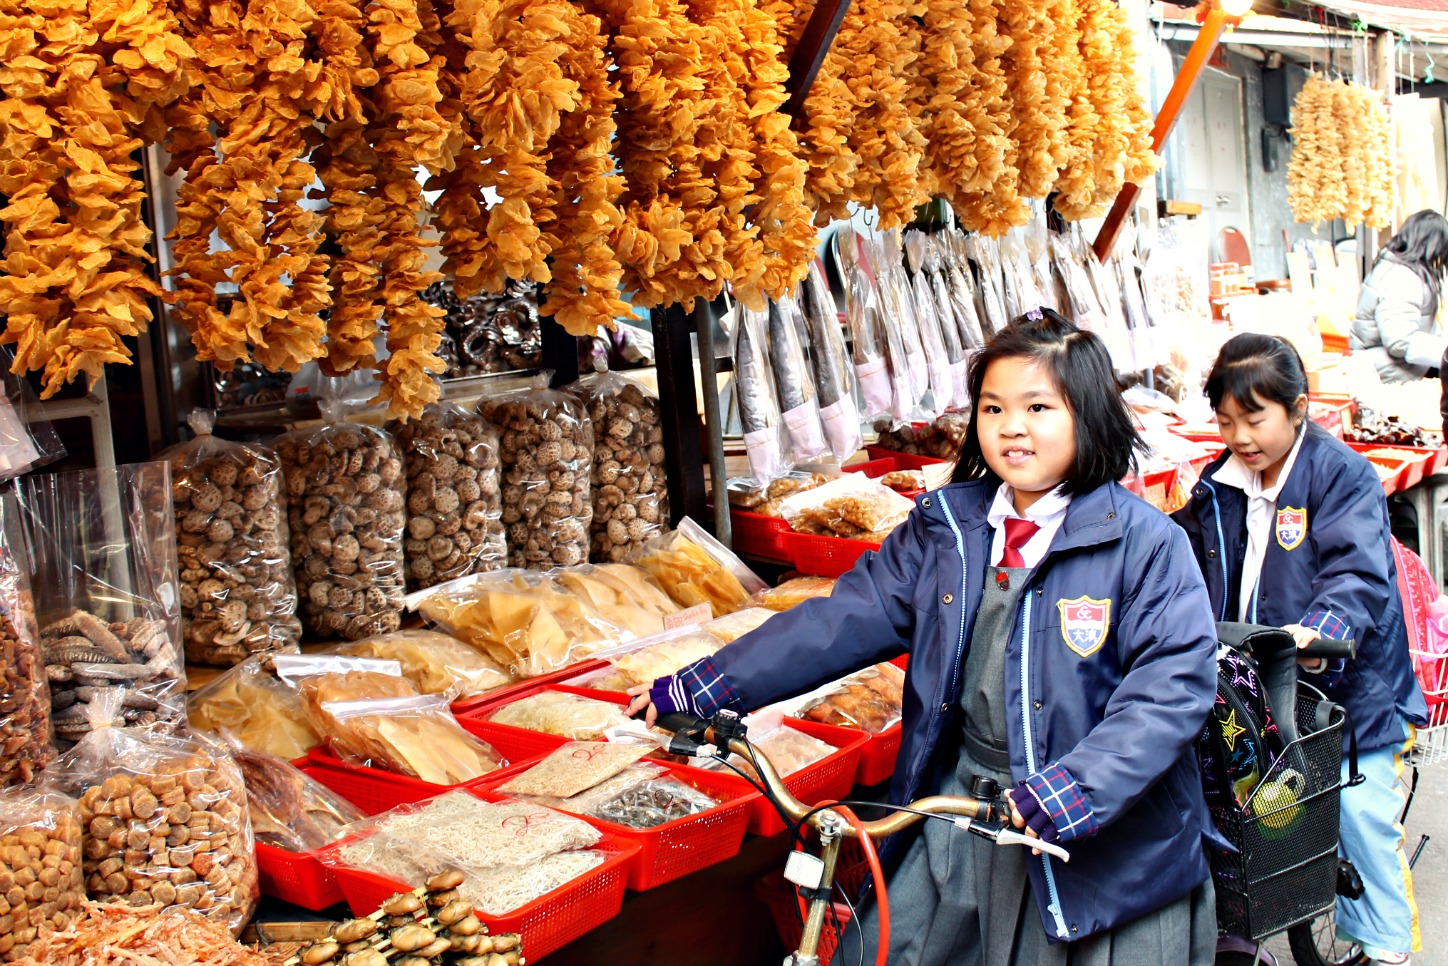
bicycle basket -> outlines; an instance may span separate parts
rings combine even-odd
[[[1298,696],[1295,721],[1302,736],[1285,747],[1240,808],[1215,808],[1212,813],[1219,832],[1238,849],[1235,853],[1208,847],[1216,890],[1219,930],[1258,941],[1318,916],[1333,907],[1335,898],[1342,748],[1346,714],[1338,705],[1326,705],[1328,725],[1320,727],[1319,698],[1305,693]]]

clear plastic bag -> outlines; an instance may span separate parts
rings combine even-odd
[[[389,426],[403,453],[407,482],[407,532],[404,546],[409,592],[475,573],[499,569],[506,564],[507,548],[502,521],[501,480],[498,431],[482,417],[454,404],[430,404],[419,418]]]
[[[727,643],[731,643],[761,626],[777,612],[763,607],[749,607],[706,623],[703,629]]]
[[[305,852],[322,848],[343,836],[348,826],[363,820],[365,816],[359,809],[285,760],[238,746],[232,742],[232,755],[242,772],[247,790],[248,802],[256,841],[292,852]]]
[[[547,572],[509,570],[477,576],[435,588],[415,603],[423,617],[471,646],[476,647],[517,677],[533,677],[569,666],[602,648],[640,636],[638,628],[650,634],[663,628],[653,600],[623,598],[621,583],[604,584],[591,571],[569,575],[569,583],[578,588],[589,588],[577,594],[557,578],[568,571]],[[589,601],[589,593],[614,600],[613,618],[626,613],[633,627],[622,626],[600,613]]]
[[[790,461],[786,446],[787,437],[776,391],[766,335],[768,328],[768,313],[741,306],[733,313],[732,346],[734,361],[734,394],[740,418],[751,478],[762,484],[767,484],[783,472]]]
[[[798,300],[805,317],[823,428],[830,453],[841,463],[850,458],[861,447],[860,415],[855,402],[855,372],[851,365],[835,303],[817,260],[810,263],[808,277],[799,289]]]
[[[759,604],[771,612],[779,612],[791,609],[813,598],[831,596],[836,582],[835,578],[812,576],[803,576],[791,579],[758,595]]]
[[[801,532],[869,540],[878,542],[903,521],[914,507],[914,503],[879,483],[860,474],[850,473],[830,482],[821,487],[786,498],[781,507],[781,514],[794,529]]]
[[[87,708],[102,696],[117,692],[123,699],[110,705],[117,724],[179,723],[183,720],[185,684],[177,574],[177,560],[169,464],[159,461],[104,469],[21,477],[16,484],[22,526],[25,531],[40,640],[46,658],[55,734],[64,743],[81,739],[96,720]]]
[[[543,690],[508,703],[492,712],[488,719],[495,723],[568,738],[577,741],[600,741],[610,729],[626,725],[628,721],[622,705],[559,691]]]
[[[854,233],[843,227],[834,237],[845,293],[846,318],[851,334],[853,368],[860,390],[863,407],[862,413],[867,418],[889,415],[895,411],[895,393],[890,365],[891,354],[883,324],[879,296],[858,251]]]
[[[330,720],[334,727],[326,733],[330,749],[347,763],[395,772],[437,785],[456,785],[474,780],[509,764],[491,746],[465,731],[452,715],[446,695],[431,695],[338,702],[317,702],[310,678],[302,684],[304,704],[315,729]]]
[[[458,700],[475,698],[512,683],[515,679],[505,669],[481,652],[449,635],[431,630],[417,628],[398,631],[337,646],[334,651],[344,655],[395,661],[401,666],[401,672],[421,694],[447,694]]]
[[[585,815],[637,830],[650,829],[678,819],[701,813],[717,806],[718,800],[672,776],[664,767],[650,763],[638,763],[614,776],[570,797],[519,796],[522,800],[576,814]]]
[[[0,391],[0,481],[11,479],[66,457],[66,451],[50,420],[29,417],[36,400],[28,381],[12,371],[14,359],[9,347],[0,347],[0,379],[4,379]]]
[[[953,308],[947,296],[943,300],[938,298],[935,273],[927,267],[935,257],[931,237],[921,232],[907,233],[907,249],[914,272],[911,283],[917,317],[929,331],[938,331],[944,358],[945,371],[940,377],[944,382],[940,409],[956,409],[968,405],[969,399],[967,375],[969,358]]]
[[[664,631],[668,618],[678,610],[670,597],[653,577],[644,569],[630,564],[612,563],[561,569],[552,573],[558,585],[585,603],[611,625],[626,632],[625,636],[648,637]]]
[[[587,560],[593,511],[590,479],[593,461],[594,429],[581,403],[569,393],[546,389],[546,380],[540,377],[544,385],[514,390],[482,399],[478,409],[500,432],[500,450],[503,472],[503,520],[507,536],[510,566],[537,569],[580,564]]]
[[[24,958],[31,943],[66,927],[80,912],[86,900],[85,878],[82,865],[83,829],[76,800],[59,792],[32,787],[0,788],[0,881],[11,883],[4,897],[8,908],[0,919],[0,962],[12,962]]]
[[[599,562],[621,561],[645,541],[668,525],[669,511],[661,410],[657,396],[639,383],[619,375],[605,372],[586,377],[569,387],[582,400],[592,424],[594,443],[591,484],[593,513],[590,529],[590,559]]]
[[[165,450],[158,458],[170,462],[178,558],[183,641],[188,661],[229,668],[255,652],[296,651],[301,633],[283,498],[283,477],[278,457],[265,447],[222,440],[212,436],[215,411],[195,410],[187,419],[196,439]]]
[[[84,832],[83,865],[89,897],[96,902],[188,908],[238,935],[254,910],[260,894],[253,836],[241,770],[225,748],[202,736],[180,737],[149,730],[103,727],[110,709],[101,708],[97,716],[98,728],[59,758],[46,774],[46,784],[79,799],[79,815]],[[113,693],[101,705],[119,698]]]
[[[897,397],[900,393],[898,371],[908,372],[909,382],[906,397],[911,406],[903,418],[907,418],[926,396],[931,386],[929,367],[921,332],[914,316],[912,297],[904,283],[902,256],[898,231],[892,230],[875,238],[868,249],[877,287],[881,294],[887,338],[891,336],[898,340],[904,361],[903,367],[892,364],[892,370],[897,372]],[[904,408],[897,399],[897,410]]]
[[[297,430],[279,437],[275,444],[285,470],[292,555],[304,624],[314,633],[325,638],[352,640],[399,629],[405,583],[403,545],[406,516],[404,465],[394,437],[382,430],[362,425],[335,423],[315,428]],[[336,414],[324,406],[324,418]]]
[[[937,298],[942,304],[949,303],[956,321],[962,343],[967,353],[967,364],[972,353],[983,347],[986,336],[982,324],[973,271],[967,258],[953,250],[950,234],[934,238],[926,268],[935,275],[934,286]]]
[[[642,550],[635,561],[652,575],[680,608],[708,604],[715,619],[747,606],[751,596],[768,586],[736,556],[689,517],[681,521],[678,529],[661,535]]]
[[[0,496],[0,582],[0,789],[31,781],[54,757],[51,703],[44,656],[39,639],[28,575],[17,552],[24,553],[16,504],[12,495]]]
[[[872,734],[878,734],[900,721],[902,713],[904,672],[892,664],[884,663],[849,676],[811,696],[799,709],[797,716],[825,724],[860,729]]]
[[[502,794],[533,800],[539,797],[566,799],[592,788],[628,769],[648,752],[647,746],[595,741],[573,741],[561,746],[537,763],[498,787],[497,791]]]
[[[673,674],[684,667],[716,652],[726,643],[722,639],[694,625],[689,625],[596,653],[595,657],[609,662],[619,672],[628,687],[653,683],[656,679]]]
[[[294,686],[278,679],[271,669],[268,656],[258,655],[247,659],[190,694],[186,700],[191,728],[216,734],[226,733],[248,749],[292,760],[302,757],[322,740],[306,721],[299,693]]]
[[[803,336],[805,321],[798,304],[785,295],[768,306],[768,330],[771,362],[782,418],[788,435],[790,452],[794,461],[813,460],[825,454],[827,450],[816,387]]]
[[[834,746],[796,729],[779,723],[776,714],[763,713],[751,716],[749,739],[756,752],[763,755],[782,777],[788,777],[803,769],[824,759],[836,751]],[[738,755],[730,754],[729,760],[750,774],[758,776],[751,763]]]
[[[995,239],[975,234],[957,236],[957,250],[975,269],[978,308],[986,339],[1006,327],[1014,316],[1010,312],[1010,304],[1007,297],[999,242]]]

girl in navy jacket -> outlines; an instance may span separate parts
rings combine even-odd
[[[1225,343],[1205,385],[1227,450],[1203,472],[1188,504],[1174,516],[1188,535],[1218,619],[1282,626],[1303,646],[1319,636],[1357,641],[1356,658],[1333,667],[1314,667],[1308,679],[1347,709],[1359,746],[1359,765],[1368,780],[1342,792],[1341,849],[1362,874],[1367,890],[1362,900],[1340,900],[1335,919],[1344,940],[1360,943],[1372,960],[1402,964],[1419,945],[1416,908],[1397,818],[1404,804],[1401,755],[1411,746],[1413,727],[1427,724],[1426,705],[1413,674],[1392,551],[1386,498],[1371,463],[1307,419],[1307,379],[1299,355],[1284,339],[1243,333]]]
[[[921,497],[906,522],[838,582],[830,598],[809,601],[636,697],[633,711],[750,711],[908,651],[901,751],[889,798],[897,804],[932,793],[967,794],[972,775],[991,775],[1011,790],[1017,826],[1071,850],[1069,865],[1018,849],[995,848],[942,822],[928,822],[886,844],[892,964],[1109,963],[1125,948],[1140,962],[1211,963],[1215,944],[1215,915],[1202,838],[1209,825],[1192,750],[1215,694],[1215,634],[1210,605],[1183,533],[1164,516],[1115,482],[1128,471],[1137,440],[1102,341],[1047,310],[1016,321],[976,356],[970,377],[975,406],[953,484]],[[866,947],[876,939],[875,905],[868,899],[861,917]],[[840,942],[840,955],[854,961],[859,942],[851,933]]]

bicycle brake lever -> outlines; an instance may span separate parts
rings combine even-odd
[[[1069,852],[1057,844],[1045,842],[1038,838],[1033,838],[1009,829],[1002,829],[996,837],[997,845],[1018,845],[1027,846],[1057,858],[1064,862],[1069,862],[1070,858]]]

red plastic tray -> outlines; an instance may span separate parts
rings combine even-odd
[[[451,706],[455,713],[470,710],[484,704],[496,703],[507,700],[509,695],[515,695],[534,688],[539,685],[563,680],[603,666],[606,662],[594,659],[587,659],[566,667],[555,670],[543,675],[525,679],[468,700],[455,702]]]
[[[900,461],[894,469],[920,469],[926,466],[939,464],[946,461],[933,457],[903,453],[876,445],[866,446],[865,451],[869,460],[889,459]]]
[[[628,887],[635,891],[646,891],[698,870],[734,857],[741,846],[758,792],[745,791],[720,776],[704,770],[663,765],[669,775],[709,795],[720,802],[719,806],[699,814],[678,819],[650,829],[639,830],[586,815],[578,816],[600,830],[639,847],[628,874]],[[521,767],[490,775],[478,787],[502,795],[497,788],[522,771]]]
[[[763,515],[731,506],[730,513],[732,547],[737,552],[744,554],[788,563],[792,562],[787,537],[793,532],[788,522],[782,518]]]
[[[610,854],[601,865],[559,888],[503,916],[478,915],[491,933],[519,933],[522,937],[522,952],[529,962],[534,962],[616,916],[621,909],[629,866],[637,846],[604,832],[604,838],[594,848]],[[360,870],[336,869],[337,879],[347,902],[356,916],[370,915],[393,895],[410,887],[396,880]]]
[[[1376,450],[1390,450],[1394,452],[1394,457],[1405,463],[1397,481],[1397,489],[1401,491],[1415,485],[1441,467],[1440,459],[1448,455],[1448,451],[1441,447],[1436,449],[1430,448],[1399,446],[1384,444],[1350,443],[1348,445],[1356,451],[1364,454]]]
[[[795,567],[800,573],[805,575],[837,578],[850,571],[866,551],[879,549],[880,545],[860,540],[791,532],[789,536]]]
[[[257,841],[255,846],[261,890],[263,894],[312,911],[322,911],[343,901],[344,896],[333,871],[321,863],[312,852],[296,853]]]

